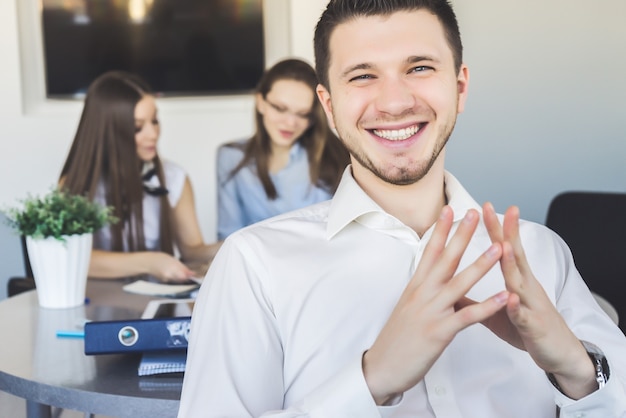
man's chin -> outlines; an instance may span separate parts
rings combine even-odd
[[[433,164],[423,164],[419,166],[407,168],[401,168],[395,167],[384,170],[375,167],[367,168],[371,173],[381,180],[391,185],[406,186],[414,184],[418,182],[426,176]]]

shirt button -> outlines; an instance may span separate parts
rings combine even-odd
[[[436,385],[435,390],[436,395],[440,396],[444,396],[446,395],[446,391],[445,387],[441,386],[437,386]]]
[[[574,415],[574,418],[583,418],[587,415],[583,412],[579,412]]]

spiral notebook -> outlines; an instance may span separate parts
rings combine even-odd
[[[185,369],[187,352],[186,348],[182,349],[159,351],[147,351],[143,353],[138,369],[138,376],[148,376],[166,374],[184,373]],[[141,319],[160,318],[171,318],[191,315],[194,304],[194,299],[180,299],[178,300],[154,300],[149,302],[144,311]]]
[[[143,353],[138,369],[138,376],[146,376],[162,374],[184,373],[186,364],[187,350],[169,350],[171,351],[157,352],[147,352]]]

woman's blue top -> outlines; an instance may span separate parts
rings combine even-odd
[[[232,171],[242,159],[244,154],[245,140],[235,144],[226,144],[219,147],[217,156],[218,200],[218,239],[222,240],[235,231],[239,229],[267,218],[323,201],[330,199],[332,195],[329,191],[311,184],[308,159],[306,150],[297,143],[293,145],[290,151],[289,162],[283,169],[276,173],[270,173],[270,177],[275,186],[278,195],[275,200],[270,200],[267,196],[260,180],[256,173],[256,166],[254,162],[240,169],[235,175],[231,176]]]

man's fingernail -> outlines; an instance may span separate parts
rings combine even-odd
[[[498,245],[494,244],[492,244],[488,249],[486,253],[487,253],[488,257],[493,259],[498,257],[499,253]]]
[[[476,214],[475,212],[470,210],[465,214],[464,221],[468,223],[474,220],[476,216]]]
[[[504,304],[507,302],[508,298],[509,295],[507,291],[503,291],[503,292],[498,293],[495,297],[496,302],[499,304]]]

